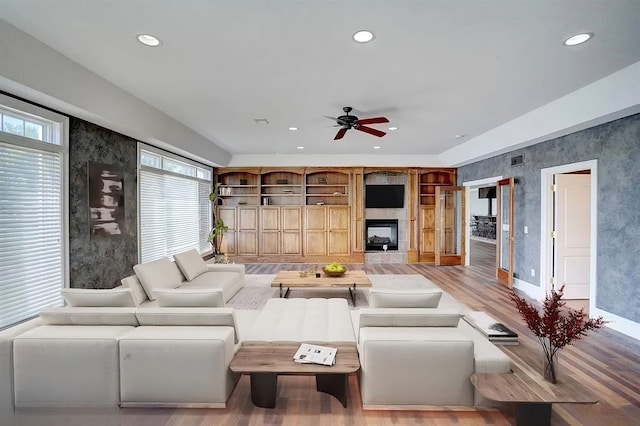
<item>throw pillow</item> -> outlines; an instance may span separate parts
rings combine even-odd
[[[219,289],[191,289],[179,288],[177,289],[163,289],[155,290],[154,293],[160,307],[224,307],[223,291]]]
[[[149,300],[145,291],[140,282],[135,274],[121,280],[122,285],[132,290],[134,300],[137,306],[146,301]]]
[[[373,308],[437,308],[441,298],[442,292],[438,290],[392,290],[370,289],[369,305]]]
[[[136,307],[131,289],[118,287],[113,289],[88,289],[66,288],[62,290],[62,294],[68,306],[73,307]]]
[[[177,265],[166,257],[158,260],[136,265],[133,268],[135,273],[143,287],[147,295],[150,300],[155,300],[155,297],[152,292],[157,289],[170,288],[176,288],[180,286],[184,278]]]
[[[186,278],[190,281],[194,279],[208,270],[207,264],[196,250],[193,249],[186,252],[174,255],[174,258],[176,263]]]

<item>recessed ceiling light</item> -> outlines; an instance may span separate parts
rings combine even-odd
[[[289,127],[288,129],[291,131],[295,131],[299,129],[296,127]]]
[[[158,46],[162,43],[161,42],[158,38],[152,35],[148,34],[141,34],[137,35],[137,40],[141,43],[147,46],[154,47]]]
[[[398,127],[392,126],[393,127],[388,127],[388,130],[393,131],[398,130]]]
[[[568,38],[564,41],[564,45],[569,46],[573,46],[581,44],[587,41],[592,38],[594,34],[592,33],[581,33]]]
[[[465,137],[467,135],[462,134],[458,134],[454,136],[456,140],[457,139],[461,139]]]
[[[297,149],[300,150],[304,149],[306,147],[302,146],[298,146]]]
[[[356,42],[361,43],[366,43],[371,41],[374,39],[374,35],[371,31],[365,30],[361,30],[354,33],[353,38]]]
[[[374,148],[376,150],[382,148],[379,146],[373,146],[373,150]]]

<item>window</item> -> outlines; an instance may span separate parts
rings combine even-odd
[[[211,249],[207,240],[208,234],[212,226],[211,203],[207,197],[211,191],[212,168],[197,163],[140,143],[139,148],[139,231],[140,263],[147,262],[195,248],[200,254]]]
[[[67,235],[65,227],[68,220],[65,194],[67,186],[66,167],[68,131],[68,118],[0,94],[0,329],[35,316],[45,307],[62,305],[61,290],[67,281]]]

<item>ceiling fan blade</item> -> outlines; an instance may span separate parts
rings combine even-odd
[[[358,125],[356,128],[357,130],[365,132],[373,135],[379,137],[383,137],[386,133],[376,129],[361,125]]]
[[[335,137],[334,136],[334,140],[342,139],[346,133],[348,129],[346,128],[341,128],[337,133]]]
[[[335,121],[337,121],[339,120],[335,117],[327,116],[326,115],[322,117],[324,117]]]
[[[385,117],[373,117],[375,118],[370,118],[358,120],[357,123],[360,124],[374,124],[383,123],[387,123],[390,121]]]

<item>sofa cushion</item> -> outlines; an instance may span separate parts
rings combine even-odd
[[[176,263],[182,273],[183,273],[187,280],[191,281],[208,270],[207,264],[196,250],[193,249],[173,256]]]
[[[132,289],[119,287],[111,289],[94,289],[66,288],[62,290],[62,294],[68,306],[73,307],[136,307],[133,295]]]
[[[147,295],[138,278],[137,275],[134,274],[120,280],[123,286],[132,289],[134,301],[137,306],[146,301],[149,300]]]
[[[135,314],[136,308],[104,307],[55,307],[45,309],[40,312],[40,320],[43,325],[73,325],[100,326],[104,325],[123,326],[138,326],[138,321]]]
[[[236,322],[233,308],[174,307],[168,307],[148,308],[144,307],[137,309],[136,316],[141,326],[226,326],[233,327],[235,332],[235,344],[239,341]]]
[[[269,343],[288,344],[299,343],[324,344],[355,343],[355,337],[350,319],[349,310],[346,299],[340,298],[325,299],[317,298],[306,299],[298,298],[287,299],[281,298],[269,299],[243,338],[243,344],[256,344]]]
[[[150,300],[155,300],[155,297],[152,290],[166,288],[176,288],[180,286],[184,278],[177,265],[166,257],[155,261],[145,263],[136,265],[133,268],[149,299]]]
[[[163,307],[224,307],[223,293],[221,289],[213,289],[185,288],[182,287],[177,289],[162,289],[154,290],[154,294],[158,302],[158,306]]]
[[[442,294],[441,290],[427,289],[400,290],[386,289],[371,289],[369,295],[369,306],[372,308],[434,308],[438,307]]]

